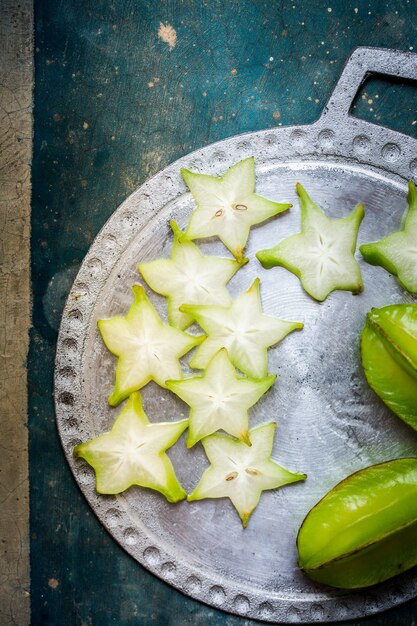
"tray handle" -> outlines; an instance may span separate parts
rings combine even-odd
[[[353,100],[361,85],[370,74],[386,75],[413,80],[417,80],[417,54],[413,53],[381,48],[357,47],[347,61],[340,77],[324,109],[321,118],[330,118],[334,121],[341,120],[349,115]]]

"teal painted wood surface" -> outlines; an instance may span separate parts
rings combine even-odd
[[[33,324],[29,362],[32,598],[32,623],[58,626],[165,625],[243,626],[253,622],[222,613],[191,600],[155,578],[123,552],[99,524],[74,483],[60,447],[55,426],[52,392],[54,348],[63,304],[75,274],[95,235],[120,202],[142,182],[177,158],[197,148],[238,133],[289,124],[311,123],[318,117],[348,55],[359,44],[417,50],[415,3],[402,0],[362,2],[334,0],[312,2],[239,0],[175,1],[129,0],[38,0],[35,4],[36,40],[35,138],[34,143],[32,245],[33,297]],[[399,82],[390,85],[378,78],[366,83],[356,101],[355,114],[417,136],[417,89]],[[414,624],[417,617],[417,601],[368,620],[372,625]]]

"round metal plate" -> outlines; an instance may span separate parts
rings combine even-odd
[[[368,309],[412,299],[386,271],[366,264],[358,255],[366,290],[358,296],[336,291],[321,305],[305,295],[297,279],[281,267],[265,271],[257,261],[254,253],[299,230],[299,207],[294,185],[299,180],[330,217],[344,217],[359,201],[366,204],[366,215],[359,234],[359,244],[379,238],[397,229],[406,205],[406,180],[417,172],[416,140],[350,117],[344,109],[347,99],[352,98],[365,72],[374,62],[388,74],[405,74],[405,60],[410,64],[409,73],[417,75],[414,55],[359,48],[349,62],[322,118],[312,126],[284,128],[236,137],[205,148],[176,162],[133,193],[118,209],[96,238],[74,283],[62,319],[56,359],[56,415],[63,448],[76,479],[99,519],[123,548],[155,574],[188,595],[226,611],[263,620],[302,623],[352,619],[379,611],[416,596],[417,574],[414,570],[365,592],[351,593],[314,584],[302,575],[296,565],[296,533],[306,513],[335,483],[359,468],[396,457],[416,454],[417,434],[391,413],[367,386],[360,366],[359,337]],[[303,331],[292,334],[269,352],[269,370],[279,374],[278,382],[250,412],[250,426],[274,419],[278,424],[273,457],[289,469],[307,472],[307,481],[265,493],[245,530],[228,499],[170,505],[157,493],[135,487],[116,497],[100,496],[95,492],[93,471],[82,461],[72,459],[73,446],[109,430],[119,410],[109,407],[106,400],[112,389],[116,359],[105,349],[96,327],[97,319],[126,314],[132,300],[131,285],[141,282],[136,264],[169,254],[172,240],[168,221],[173,218],[184,228],[194,205],[180,177],[180,167],[218,175],[247,155],[256,157],[257,192],[273,199],[294,203],[293,209],[252,230],[247,250],[250,262],[238,272],[229,285],[233,297],[247,288],[258,275],[265,312],[306,324]],[[151,421],[174,421],[187,414],[187,407],[171,393],[150,382],[143,390],[144,407]],[[192,491],[207,463],[200,444],[188,451],[182,438],[169,453],[185,490]],[[200,243],[204,253],[227,256],[227,252],[218,240]],[[166,319],[166,299],[149,293],[159,313]],[[340,100],[344,85],[350,85],[351,94]]]

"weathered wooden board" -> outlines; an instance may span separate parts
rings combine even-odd
[[[0,623],[5,626],[12,625],[25,626],[29,621],[29,507],[26,363],[30,317],[29,239],[30,235],[30,167],[32,144],[32,88],[33,84],[32,43],[32,0],[22,0],[18,7],[13,0],[4,0],[0,5],[0,356],[1,366],[0,393]]]

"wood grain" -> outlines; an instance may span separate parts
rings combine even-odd
[[[12,0],[3,0],[0,6],[0,125],[0,351],[2,363],[2,375],[0,379],[0,558],[0,624],[24,626],[29,623],[29,605],[28,460],[26,368],[28,341],[30,291],[29,286],[30,186],[30,167],[32,140],[32,6],[30,0],[23,0],[18,4]]]

